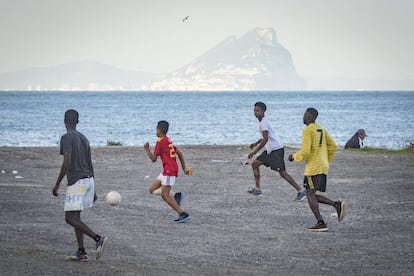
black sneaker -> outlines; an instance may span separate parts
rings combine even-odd
[[[262,196],[262,191],[260,189],[252,188],[253,189],[249,189],[248,192],[254,195],[261,196]]]
[[[304,201],[302,200],[306,199],[306,191],[301,191],[303,192],[298,192],[296,199],[298,201]]]
[[[317,232],[324,232],[328,231],[328,228],[326,223],[322,222],[319,222],[313,226],[307,228],[307,230]]]
[[[185,212],[182,212],[179,217],[178,219],[174,220],[175,221],[179,223],[183,223],[187,221],[191,218],[190,215]]]
[[[338,222],[342,221],[345,215],[345,202],[337,201],[334,206],[337,212]]]
[[[108,239],[107,237],[103,236],[101,236],[100,240],[96,242],[96,259],[99,259],[103,254],[104,249],[107,241]]]
[[[179,192],[178,192],[176,194],[175,192],[174,198],[178,205],[180,206],[182,202],[183,198],[183,193]]]

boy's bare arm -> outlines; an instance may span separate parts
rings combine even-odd
[[[258,145],[251,153],[250,152],[248,156],[249,160],[251,158],[259,151],[265,146],[268,140],[268,132],[266,131],[264,131],[262,132],[263,138],[258,141]]]
[[[186,166],[183,154],[182,153],[177,147],[175,152],[179,159],[183,170],[185,171],[186,167]]]
[[[156,162],[157,158],[157,156],[153,153],[150,151],[149,147],[149,143],[146,143],[144,146],[144,148],[148,156],[152,162]]]
[[[58,196],[58,192],[60,185],[60,184],[64,177],[67,173],[70,167],[71,161],[71,154],[69,153],[64,153],[63,157],[63,161],[61,167],[60,172],[58,176],[57,180],[53,189],[52,193],[54,196]]]
[[[183,154],[182,153],[177,147],[176,150],[176,155],[177,155],[179,159],[183,170],[185,174],[190,174],[189,170],[186,167],[186,166]]]
[[[250,144],[250,149],[253,150],[262,140],[263,139],[259,139],[257,142]]]

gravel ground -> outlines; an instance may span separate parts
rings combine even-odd
[[[67,262],[64,257],[77,249],[74,231],[64,220],[63,203],[65,186],[62,182],[59,198],[52,197],[51,191],[58,174],[62,160],[57,148],[0,148],[0,275],[7,275],[115,275],[358,275],[413,275],[414,263],[414,154],[374,153],[339,150],[331,164],[326,196],[347,202],[346,218],[340,223],[330,215],[336,210],[329,206],[321,206],[321,210],[328,223],[329,231],[325,233],[312,233],[304,229],[316,223],[306,202],[295,202],[296,191],[276,173],[266,168],[261,168],[263,197],[256,197],[245,192],[254,185],[251,166],[240,165],[248,151],[246,146],[182,146],[187,165],[194,168],[191,177],[181,173],[173,190],[185,192],[183,207],[193,218],[182,225],[174,222],[178,215],[159,198],[148,193],[150,182],[161,172],[161,161],[151,164],[142,147],[102,147],[93,149],[98,199],[94,207],[82,212],[82,219],[94,230],[109,237],[104,256],[99,260],[95,260],[93,240],[86,237],[85,242],[90,259],[87,263]],[[286,161],[287,171],[298,183],[302,184],[304,165]],[[124,198],[120,206],[112,207],[104,202],[105,194],[111,190],[118,190]],[[285,148],[285,158],[295,150],[294,148]]]

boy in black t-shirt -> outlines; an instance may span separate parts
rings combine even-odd
[[[91,151],[88,139],[81,133],[76,130],[79,115],[77,111],[73,110],[66,111],[64,120],[67,131],[67,133],[61,137],[60,146],[60,154],[63,155],[63,161],[60,172],[52,192],[54,196],[58,197],[58,192],[61,182],[66,174],[68,180],[64,208],[66,222],[74,227],[78,245],[78,250],[74,255],[69,257],[69,259],[84,262],[88,260],[88,256],[85,250],[83,241],[85,233],[96,241],[96,260],[102,255],[105,244],[107,240],[107,237],[99,235],[90,229],[86,224],[82,222],[80,217],[81,211],[85,208],[92,207],[93,203],[97,198],[95,191],[94,176],[94,172],[91,157]]]

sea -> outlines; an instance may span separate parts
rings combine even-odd
[[[92,146],[105,146],[112,143],[128,146],[141,146],[148,142],[153,146],[156,141],[156,125],[159,120],[167,120],[170,124],[168,135],[177,145],[248,145],[260,139],[259,124],[253,113],[254,103],[262,100],[267,106],[266,116],[271,121],[272,127],[285,145],[300,145],[304,112],[309,107],[314,107],[320,112],[316,122],[325,127],[340,148],[358,129],[363,128],[368,136],[365,140],[365,146],[393,149],[401,149],[414,142],[414,91],[371,91],[367,92],[355,91],[332,92],[326,91],[276,92],[92,92],[88,91],[82,92],[7,92],[0,92],[0,146],[15,147],[51,147],[59,145],[60,138],[66,131],[64,123],[64,112],[68,109],[76,109],[80,114],[79,123],[77,129],[87,136]]]

